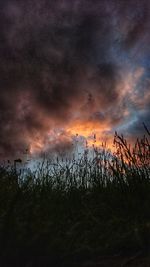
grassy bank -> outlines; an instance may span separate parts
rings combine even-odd
[[[1,166],[0,173],[0,266],[65,266],[73,264],[77,266],[83,262],[105,255],[134,255],[137,253],[143,253],[148,254],[150,246],[150,150],[149,133],[147,129],[147,136],[137,141],[132,149],[123,137],[116,134],[114,142],[116,149],[116,153],[112,155],[104,149],[98,150],[93,147],[94,152],[92,158],[88,156],[88,152],[86,149],[83,156],[76,160],[67,160],[43,161],[36,171],[32,172],[30,171],[24,176],[17,174],[16,170]]]

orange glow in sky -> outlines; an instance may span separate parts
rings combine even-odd
[[[72,123],[71,123],[65,128],[64,128],[62,132],[58,130],[57,131],[57,132],[53,131],[49,131],[46,143],[42,136],[37,138],[34,138],[31,142],[30,149],[30,153],[33,154],[40,152],[46,148],[46,147],[64,144],[64,148],[66,143],[70,143],[74,144],[73,143],[75,139],[84,147],[88,146],[88,148],[93,147],[93,146],[98,148],[105,144],[106,142],[106,147],[112,151],[114,150],[113,145],[113,137],[105,133],[111,129],[108,124],[109,123],[101,123],[94,121],[83,121],[77,120]],[[82,143],[81,141],[82,138]]]

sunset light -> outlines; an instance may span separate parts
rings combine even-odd
[[[150,0],[0,0],[0,267],[121,267],[150,267]]]

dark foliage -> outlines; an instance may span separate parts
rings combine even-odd
[[[135,253],[139,250],[149,254],[150,242],[150,153],[149,130],[143,139],[137,140],[134,147],[130,147],[124,137],[120,136],[116,133],[114,143],[116,147],[116,151],[113,155],[105,149],[99,150],[95,148],[92,159],[88,154],[87,149],[83,156],[76,160],[57,161],[44,160],[39,166],[35,172],[28,171],[26,174],[17,174],[16,170],[1,166],[0,171],[0,266],[63,266],[72,265],[77,266],[85,260],[102,255],[126,254]]]

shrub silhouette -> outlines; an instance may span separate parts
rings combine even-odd
[[[57,266],[62,263],[71,265],[72,261],[78,262],[96,255],[142,251],[148,251],[150,243],[150,153],[149,130],[145,127],[147,136],[137,140],[134,146],[130,146],[123,136],[115,134],[114,141],[116,151],[113,155],[103,147],[103,149],[99,150],[93,146],[93,157],[88,157],[88,150],[77,160],[44,160],[39,165],[35,171],[28,170],[26,174],[14,172],[14,168],[0,167],[0,254],[1,266],[11,266],[15,263],[15,266],[48,266]]]

